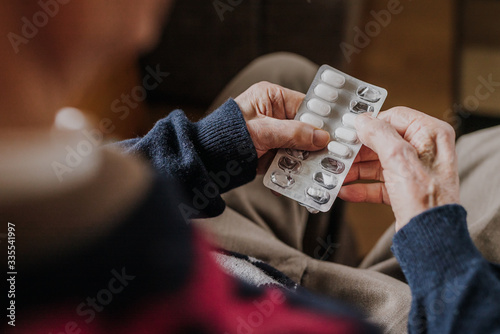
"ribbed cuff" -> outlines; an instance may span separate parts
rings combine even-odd
[[[229,99],[227,102],[208,116],[195,124],[197,141],[197,149],[209,174],[213,181],[219,185],[221,192],[225,192],[239,186],[251,181],[256,177],[257,163],[257,154],[242,114],[237,104],[233,99]]]
[[[467,271],[472,262],[482,260],[481,256],[471,239],[467,228],[465,208],[456,204],[452,204],[431,209],[415,217],[394,236],[392,250],[400,264],[413,292],[424,291],[453,279]]]

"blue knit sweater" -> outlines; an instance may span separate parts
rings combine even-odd
[[[207,117],[195,123],[191,123],[181,110],[174,111],[167,117],[157,122],[153,129],[144,137],[127,140],[116,144],[123,148],[125,153],[137,155],[150,161],[159,173],[175,180],[183,185],[186,192],[185,196],[188,200],[179,207],[185,219],[217,216],[223,212],[226,203],[221,199],[220,194],[247,183],[255,178],[257,167],[257,155],[241,112],[236,102],[230,99],[221,107]]]
[[[409,333],[482,333],[500,333],[500,266],[487,261],[475,247],[468,233],[465,208],[458,205],[447,205],[429,210],[412,219],[412,221],[395,235],[392,249],[401,266],[410,286],[413,298],[409,321]]]

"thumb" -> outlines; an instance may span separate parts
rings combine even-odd
[[[314,127],[306,123],[294,120],[281,120],[269,117],[257,119],[248,122],[247,124],[253,139],[256,148],[260,156],[264,154],[269,150],[277,148],[292,148],[301,150],[316,151],[324,148],[330,140],[330,136],[328,132]]]

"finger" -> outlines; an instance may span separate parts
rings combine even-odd
[[[367,184],[359,183],[357,184],[347,185],[342,187],[339,193],[339,197],[344,200],[357,203],[361,202],[372,203],[382,203],[390,205],[390,200],[384,183],[371,183]]]
[[[411,140],[412,136],[419,131],[426,130],[433,130],[436,134],[453,132],[454,137],[454,132],[449,124],[443,121],[416,110],[405,107],[396,107],[380,113],[378,118],[383,120],[392,125],[401,136],[408,140]]]
[[[392,125],[385,121],[378,119],[366,114],[356,117],[355,126],[360,140],[364,144],[372,149],[378,155],[383,168],[392,170],[401,168],[402,165],[409,166],[414,165],[418,165],[419,161],[416,149],[405,140],[401,136]]]
[[[294,119],[300,106],[304,100],[305,94],[285,88],[281,87],[281,93],[285,102],[284,107],[284,113],[286,119]]]
[[[384,181],[381,164],[380,165],[380,161],[376,160],[377,161],[368,161],[364,162],[354,163],[348,173],[344,181],[344,185],[345,184],[358,180],[367,180]]]
[[[455,156],[454,147],[456,136],[455,131],[451,125],[443,121],[425,114],[416,110],[404,107],[397,107],[388,110],[380,114],[380,118],[393,126],[399,134],[413,146],[417,151],[420,159],[425,165],[432,166],[435,160],[445,161],[449,161],[453,160]]]
[[[258,138],[256,146],[257,149],[266,152],[271,149],[278,148],[292,148],[301,150],[316,151],[324,148],[330,142],[330,136],[328,132],[314,127],[308,124],[294,120],[280,120],[269,117],[253,121],[247,124],[255,134],[255,138]]]
[[[270,190],[272,194],[278,197],[281,197],[283,195],[272,190]]]
[[[260,82],[251,87],[247,92],[247,93],[252,95],[247,98],[251,101],[255,101],[255,110],[259,114],[279,119],[294,119],[299,108],[305,96],[303,93],[298,92],[267,82]]]
[[[404,107],[395,107],[383,112],[379,114],[378,118],[387,122],[393,126],[400,135],[404,137],[408,129],[412,124],[416,125],[423,120],[432,119],[432,117],[425,114],[419,111],[412,109]]]

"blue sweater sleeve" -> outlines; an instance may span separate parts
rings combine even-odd
[[[487,261],[476,248],[469,235],[466,222],[466,210],[460,205],[446,205],[425,212],[414,218],[395,235],[392,249],[401,266],[411,288],[413,300],[409,320],[409,333],[437,333],[441,334],[452,333],[500,333],[500,266]]]
[[[181,110],[176,110],[167,117],[157,122],[153,129],[143,138],[130,139],[116,144],[126,153],[138,155],[149,160],[157,171],[162,175],[173,178],[180,184],[184,185],[185,196],[188,200],[180,204],[179,208],[186,219],[217,216],[223,212],[225,205],[220,194],[251,181],[255,178],[257,166],[257,154],[247,129],[246,123],[238,106],[234,100],[230,99],[218,109],[205,118],[196,123],[191,123]]]

